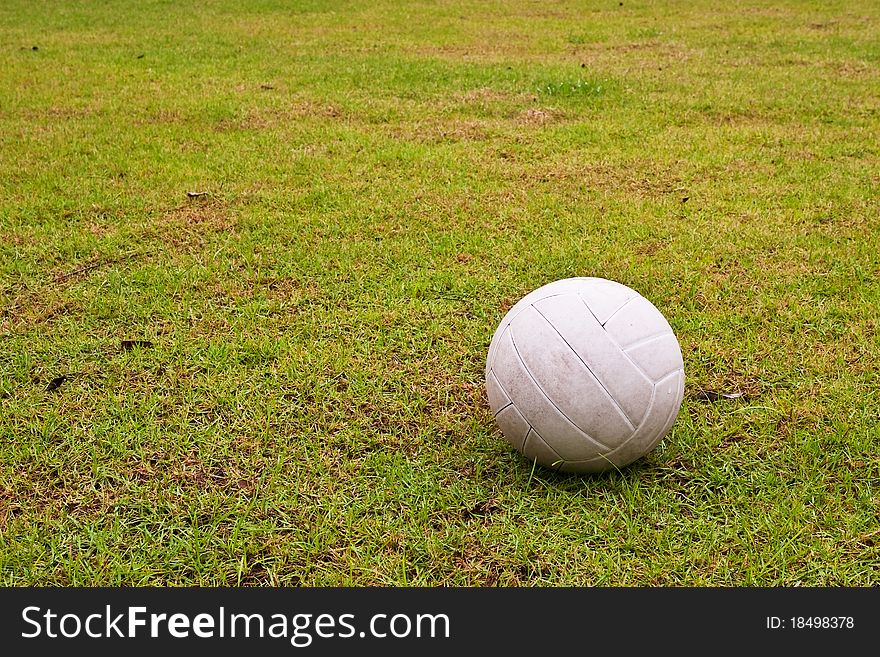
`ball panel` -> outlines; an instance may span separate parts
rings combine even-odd
[[[519,412],[515,405],[511,404],[500,410],[496,416],[496,421],[503,434],[505,440],[515,448],[521,451],[527,434],[531,428],[527,422]]]
[[[522,451],[523,455],[531,461],[536,461],[543,466],[557,470],[564,461],[561,456],[544,441],[539,434],[533,430],[528,433]]]
[[[626,353],[652,381],[659,381],[675,371],[683,367],[683,361],[678,341],[673,334],[668,333],[646,341],[640,342],[626,350]]]
[[[665,398],[668,404],[673,404],[677,399],[680,404],[680,397],[683,392],[683,368],[679,368],[662,379],[655,384],[655,395],[657,399]]]
[[[614,469],[615,465],[609,461],[606,457],[600,456],[588,460],[574,461],[564,461],[558,468],[559,472],[584,474],[593,473],[599,473]]]
[[[526,368],[516,351],[509,329],[499,340],[494,371],[500,383],[526,421],[541,435],[552,436],[554,448],[565,458],[585,458],[597,451],[608,451],[606,447],[582,431],[565,416],[551,401],[537,384]]]
[[[500,337],[513,320],[525,309],[532,305],[535,301],[568,291],[577,291],[583,287],[583,281],[595,280],[582,278],[571,278],[552,282],[540,287],[525,295],[510,308],[502,319],[494,333],[488,350],[486,372],[490,370],[494,364],[496,345]]]
[[[683,370],[674,372],[664,379],[660,388],[656,388],[644,422],[629,440],[615,450],[600,456],[580,461],[567,461],[559,468],[566,472],[599,472],[628,465],[653,449],[669,431],[677,416],[683,396],[684,383]]]
[[[595,317],[588,311],[579,295],[561,295],[535,302],[534,307],[561,336],[572,350],[585,365],[614,402],[625,414],[631,424],[630,431],[642,421],[653,391],[654,385],[608,335]],[[582,425],[573,417],[571,418],[583,428],[591,425]],[[602,436],[597,433],[597,439],[602,440]]]
[[[588,296],[596,305],[594,312],[600,315],[609,315],[622,305],[631,297],[637,295],[634,291],[618,283],[604,279],[585,277],[575,277],[555,281],[540,287],[527,294],[511,307],[502,319],[493,336],[488,350],[486,371],[492,368],[494,361],[495,344],[509,324],[524,310],[538,300],[561,294],[572,293],[583,293],[585,300]]]
[[[634,427],[621,409],[577,355],[547,320],[533,307],[521,313],[509,328],[514,347],[529,373],[547,397],[570,421],[585,433],[584,427],[590,427],[590,434],[598,444],[612,447],[633,433]],[[557,435],[542,434],[547,442],[562,454],[563,446],[557,442]]]
[[[622,349],[628,349],[637,343],[662,334],[672,333],[671,327],[659,311],[645,298],[638,296],[629,301],[605,323],[605,329],[611,337],[619,344]]]
[[[599,323],[603,324],[630,299],[636,297],[637,293],[629,288],[616,282],[603,279],[591,278],[580,278],[578,287],[577,291]]]
[[[622,467],[638,459],[656,446],[667,432],[677,415],[680,404],[678,397],[679,382],[683,382],[683,371],[679,370],[671,374],[655,387],[655,393],[652,404],[645,421],[627,442],[617,450],[607,455],[612,462],[618,467]]]
[[[535,302],[541,299],[560,294],[571,292],[577,292],[583,285],[582,281],[591,279],[571,278],[556,281],[540,287],[527,294],[509,309],[496,330],[496,335],[503,331],[522,311],[529,307]]]
[[[501,409],[513,403],[501,386],[493,371],[489,371],[486,377],[486,386],[488,402],[493,414],[497,414]]]
[[[673,398],[670,404],[670,413],[668,418],[655,441],[647,446],[647,450],[653,449],[662,437],[666,435],[673,425],[676,419],[682,403],[684,395],[684,373],[683,368],[677,372],[674,372],[661,382],[657,384],[658,390],[658,394],[668,386],[672,388],[672,392]]]

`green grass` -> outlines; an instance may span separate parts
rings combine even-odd
[[[749,2],[721,8],[715,2],[272,2],[6,2],[0,7],[0,583],[7,585],[877,585],[880,581],[880,404],[878,312],[880,301],[880,6],[873,2]],[[622,472],[578,478],[535,469],[502,441],[484,399],[482,372],[490,335],[512,301],[546,282],[576,275],[609,277],[637,289],[665,313],[681,341],[687,378],[685,403],[672,431],[655,451]],[[745,392],[740,400],[703,401],[701,390]],[[123,351],[121,339],[153,343]],[[76,373],[51,393],[49,380]]]

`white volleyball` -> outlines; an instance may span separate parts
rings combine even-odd
[[[504,438],[529,460],[554,469],[569,472],[596,472],[625,466],[651,451],[674,424],[684,395],[684,374],[681,348],[669,324],[653,304],[632,289],[614,281],[598,278],[570,278],[547,284],[528,294],[510,309],[498,327],[489,348],[486,367],[486,385],[489,404]]]

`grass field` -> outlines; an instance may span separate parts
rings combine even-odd
[[[880,5],[875,2],[690,2],[506,0],[502,2],[58,1],[3,0],[0,20],[0,585],[880,585],[880,337]],[[568,276],[602,276],[636,288],[665,314],[682,343],[687,393],[678,420],[659,448],[629,468],[599,476],[564,476],[533,467],[502,440],[485,401],[483,370],[489,339],[510,304],[535,287]]]

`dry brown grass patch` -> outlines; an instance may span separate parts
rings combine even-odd
[[[436,144],[446,142],[478,142],[488,140],[490,124],[484,120],[464,119],[454,120],[429,120],[411,124],[393,126],[390,130],[393,137],[400,139],[422,143]]]
[[[530,182],[552,182],[556,184],[566,184],[605,190],[627,194],[632,198],[656,198],[673,195],[680,200],[689,194],[681,178],[666,168],[652,166],[650,162],[622,162],[616,163],[599,161],[589,162],[570,159],[565,161],[539,165],[525,170],[522,174],[523,179]]]
[[[143,236],[160,240],[165,244],[181,251],[189,251],[203,247],[210,236],[223,233],[232,234],[236,232],[237,222],[225,205],[208,197],[207,201],[202,199],[174,208],[163,213],[157,218],[146,222]]]
[[[533,126],[542,126],[548,123],[561,119],[564,115],[560,110],[549,108],[529,108],[518,113],[516,117],[518,123],[522,125]]]

